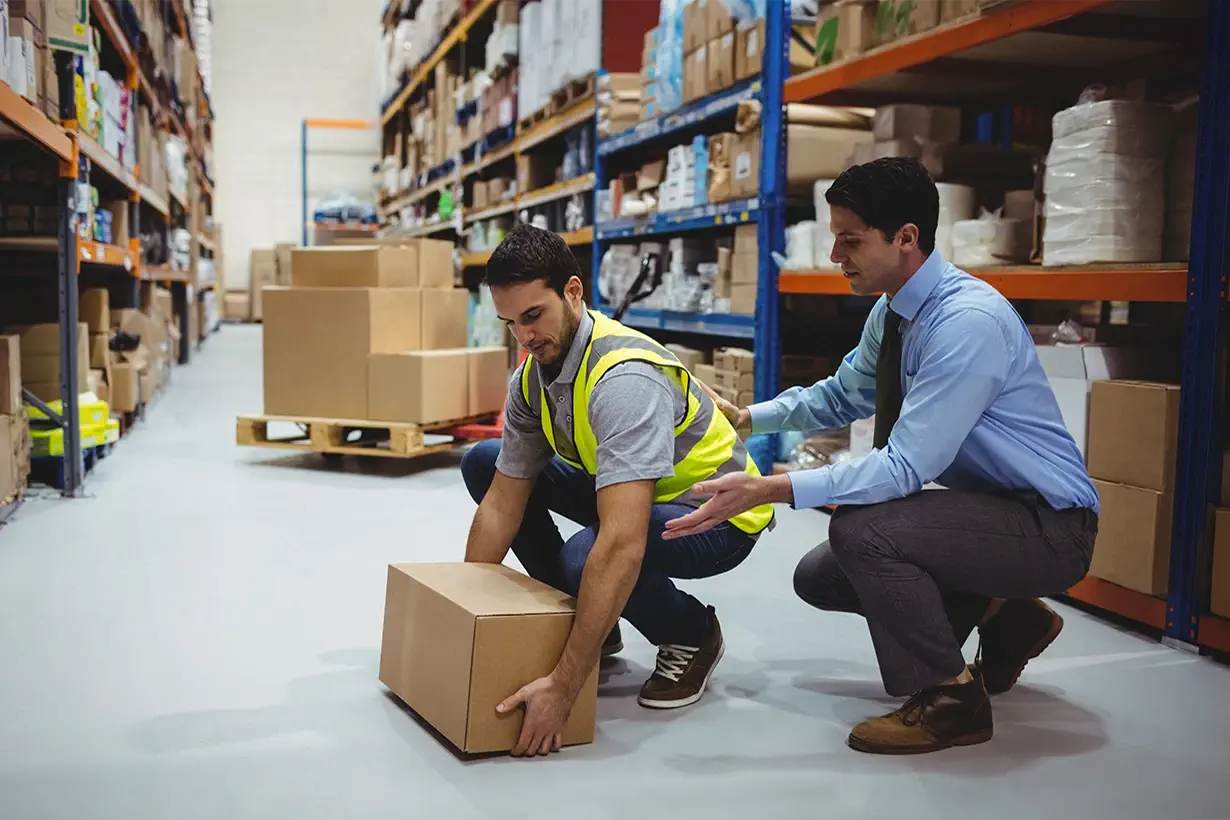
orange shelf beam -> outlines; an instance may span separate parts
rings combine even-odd
[[[1101,265],[1047,268],[1038,266],[1008,266],[969,272],[993,286],[1009,299],[1036,300],[1102,300],[1182,302],[1186,299],[1187,267],[1182,262],[1138,265]],[[782,271],[779,275],[779,292],[792,294],[851,295],[849,285],[840,272],[817,270],[813,271]]]
[[[1092,576],[1087,576],[1068,591],[1067,595],[1071,598],[1157,629],[1166,629],[1166,604],[1165,600],[1131,590]]]
[[[0,82],[0,120],[6,122],[26,137],[50,151],[66,162],[76,162],[72,142],[65,130],[47,118],[40,110],[16,93],[5,82]]]
[[[1006,9],[964,19],[885,46],[836,64],[820,67],[791,78],[785,82],[784,99],[786,103],[814,101],[826,95],[878,77],[884,76],[1015,34],[1045,26],[1109,4],[1110,0],[1023,0]]]
[[[1198,626],[1197,641],[1199,645],[1207,647],[1223,652],[1230,653],[1230,620],[1213,614],[1205,614],[1200,617]]]
[[[82,240],[78,239],[78,262],[108,265],[122,267],[132,276],[139,277],[138,253],[130,249],[89,240]]]

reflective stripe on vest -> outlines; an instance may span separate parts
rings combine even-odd
[[[674,474],[655,482],[654,503],[672,502],[697,507],[705,500],[693,491],[694,485],[704,480],[733,472],[761,475],[754,461],[749,458],[733,427],[708,396],[694,382],[685,367],[670,351],[648,337],[598,313],[591,311],[594,321],[592,334],[573,384],[573,448],[581,461],[561,456],[547,395],[529,359],[523,368],[521,382],[523,396],[532,410],[538,413],[544,433],[553,450],[567,463],[596,476],[597,442],[588,417],[589,398],[598,382],[612,367],[630,361],[640,361],[654,365],[679,385],[687,399],[687,410],[674,426]],[[766,528],[773,519],[772,505],[760,505],[731,519],[731,523],[744,532],[755,534]]]

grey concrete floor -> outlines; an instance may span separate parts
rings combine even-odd
[[[1011,693],[995,700],[996,737],[989,744],[916,758],[876,758],[853,753],[843,746],[850,725],[895,704],[882,693],[866,628],[857,617],[816,613],[793,597],[789,581],[795,561],[825,534],[825,515],[783,510],[779,527],[737,572],[688,586],[718,609],[727,635],[728,651],[703,702],[688,710],[660,714],[638,708],[633,697],[653,663],[653,649],[626,628],[627,651],[603,676],[596,743],[543,760],[460,760],[387,696],[376,679],[386,563],[459,558],[472,509],[451,454],[422,463],[325,466],[316,458],[234,446],[235,414],[260,410],[260,328],[231,326],[213,337],[136,430],[90,478],[83,500],[30,500],[0,533],[0,819],[109,818],[423,818],[832,817],[1021,817],[1213,818],[1230,816],[1230,670],[1066,607],[1067,629]]]

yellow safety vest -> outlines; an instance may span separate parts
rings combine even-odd
[[[674,429],[674,474],[660,479],[655,484],[654,504],[672,502],[698,507],[705,499],[692,491],[694,485],[707,479],[737,471],[759,476],[759,471],[729,421],[716,407],[713,401],[694,381],[684,365],[667,349],[652,339],[592,310],[593,330],[573,385],[573,449],[580,459],[579,463],[560,452],[550,414],[550,404],[531,359],[524,363],[521,375],[522,394],[527,404],[539,415],[545,437],[562,460],[593,475],[597,473],[597,442],[588,416],[589,398],[598,381],[614,366],[629,361],[641,361],[656,366],[677,383],[687,397],[687,412]],[[773,519],[772,505],[758,506],[731,519],[731,523],[746,533],[756,534],[768,527]]]

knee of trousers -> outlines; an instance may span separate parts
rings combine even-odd
[[[834,611],[846,611],[851,604],[839,592],[836,580],[844,577],[828,541],[807,553],[799,562],[793,574],[793,587],[797,596],[806,603],[821,610]]]
[[[496,469],[496,461],[500,452],[500,440],[486,440],[474,445],[463,457],[461,465],[461,473],[468,491],[475,502],[480,503],[493,482]]]
[[[568,593],[574,595],[578,594],[584,569],[590,553],[596,539],[596,530],[592,527],[587,527],[579,531],[566,541],[559,555],[561,574]]]
[[[865,554],[876,550],[876,539],[870,526],[871,522],[866,512],[871,508],[861,507],[840,508],[832,515],[828,529],[829,543],[832,553],[837,556],[853,554]]]

